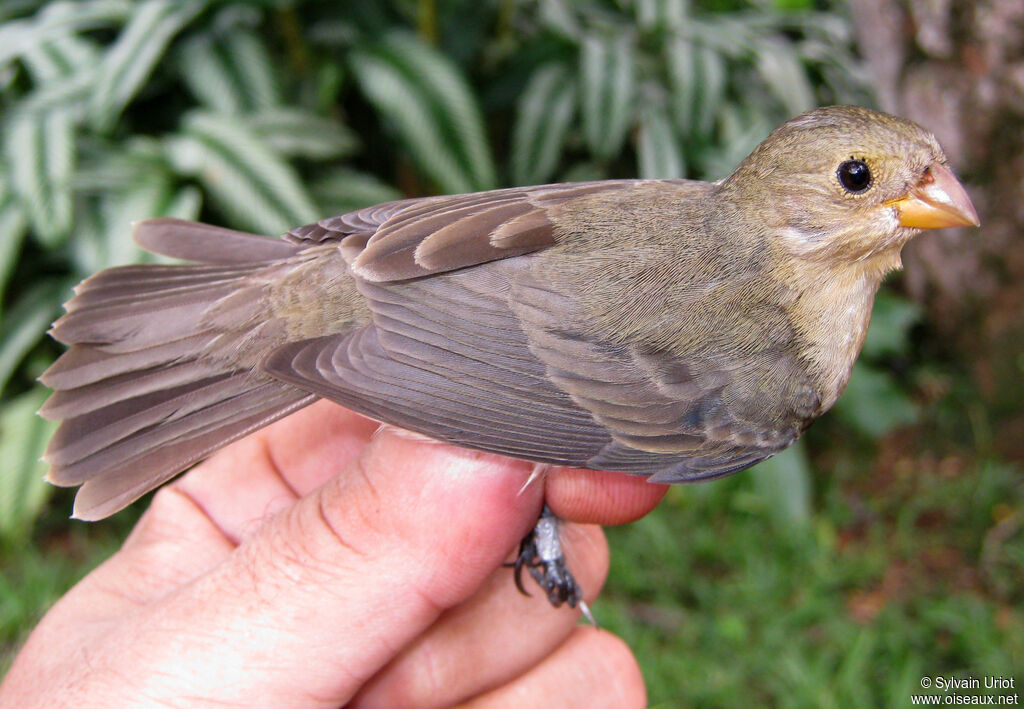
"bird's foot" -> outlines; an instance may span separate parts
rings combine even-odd
[[[582,597],[582,591],[569,569],[562,547],[559,532],[559,520],[549,508],[545,505],[535,527],[524,538],[520,545],[519,555],[514,564],[514,577],[517,588],[526,595],[530,595],[523,586],[522,572],[525,567],[534,580],[544,591],[550,603],[555,607],[560,607],[564,602],[573,608],[579,606],[589,620],[593,623],[594,619]]]

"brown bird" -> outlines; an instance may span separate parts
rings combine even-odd
[[[865,336],[875,294],[885,274],[901,265],[900,248],[921,229],[979,224],[975,210],[934,137],[914,122],[861,108],[840,106],[812,110],[781,125],[726,179],[714,183],[683,180],[621,180],[525,187],[385,203],[294,229],[278,240],[180,220],[154,219],[135,224],[135,239],[148,250],[198,264],[129,266],[105,270],[80,284],[51,334],[71,347],[40,379],[55,390],[40,413],[61,423],[46,453],[52,484],[78,486],[74,515],[89,520],[108,516],[224,445],[322,397],[371,417],[448,442],[535,461],[645,475],[656,482],[685,482],[719,477],[742,470],[789,446],[841,395]]]

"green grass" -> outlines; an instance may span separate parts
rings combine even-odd
[[[610,580],[594,610],[603,626],[625,638],[641,660],[653,707],[713,706],[858,707],[908,706],[924,675],[1011,676],[1017,671],[1017,688],[1024,679],[1024,614],[1021,610],[1024,572],[1024,499],[1020,471],[1005,465],[983,464],[951,473],[947,468],[888,471],[862,479],[818,476],[817,511],[804,532],[780,526],[756,492],[752,473],[705,485],[673,489],[659,510],[636,524],[608,531],[613,550]]]

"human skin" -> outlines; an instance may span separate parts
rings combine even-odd
[[[622,523],[644,515],[661,499],[665,487],[622,475],[556,468],[521,491],[532,464],[444,445],[386,427],[323,401],[232,445],[158,493],[121,550],[62,597],[34,631],[0,687],[0,704],[21,707],[48,706],[500,707],[537,706],[642,707],[647,700],[637,662],[623,642],[608,632],[578,624],[579,611],[551,608],[540,595],[521,596],[503,563],[536,520],[543,498],[568,525],[563,534],[571,564],[590,602],[607,574],[607,547],[597,523]]]

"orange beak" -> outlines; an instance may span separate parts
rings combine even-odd
[[[976,211],[964,188],[949,169],[942,164],[934,163],[928,170],[920,181],[910,189],[904,197],[885,203],[897,210],[900,226],[922,229],[930,229],[961,226],[979,226],[980,222]]]

